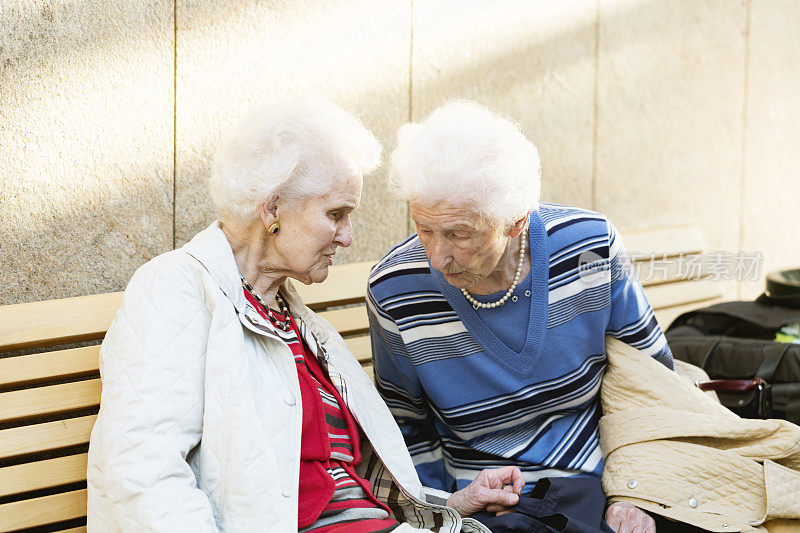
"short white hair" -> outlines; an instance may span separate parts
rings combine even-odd
[[[217,154],[209,186],[211,198],[223,220],[232,218],[247,224],[259,216],[259,206],[277,195],[291,202],[327,192],[334,174],[344,169],[362,174],[372,171],[380,161],[381,145],[359,120],[322,97],[307,97],[272,104],[247,114]]]
[[[512,223],[538,207],[541,185],[540,161],[537,149],[523,134],[519,126],[507,119],[497,115],[478,103],[467,101],[453,101],[438,108],[423,123],[407,123],[398,132],[398,145],[392,154],[389,175],[389,188],[399,198],[415,203],[430,205],[438,203],[468,207],[492,223]]]

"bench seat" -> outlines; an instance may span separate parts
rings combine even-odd
[[[101,386],[98,367],[99,344],[121,303],[122,292],[0,306],[0,533],[47,526],[47,531],[76,532],[85,530],[86,498],[86,464],[89,436],[99,405]],[[675,268],[673,258],[703,253],[704,245],[698,231],[689,226],[625,233],[626,249],[636,252],[633,263],[663,328],[683,310],[719,301],[721,294],[718,283],[704,279],[705,272],[701,271],[688,278]],[[298,289],[306,304],[331,322],[370,375],[372,371],[365,299],[370,261],[332,267],[327,282],[310,286],[298,285]],[[658,269],[652,267],[655,260],[662,261]],[[89,344],[77,347],[64,346],[75,343]],[[21,355],[20,350],[35,352]],[[40,317],[59,318],[44,321]]]

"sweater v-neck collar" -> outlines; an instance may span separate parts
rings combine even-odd
[[[456,313],[468,331],[488,355],[513,370],[518,371],[531,368],[540,356],[545,338],[548,309],[549,257],[545,228],[537,210],[530,212],[529,233],[529,250],[531,265],[531,282],[530,317],[526,339],[521,352],[517,352],[509,347],[489,329],[458,288],[448,283],[439,271],[430,266],[431,274],[437,287]],[[520,363],[524,363],[524,367],[520,368]]]

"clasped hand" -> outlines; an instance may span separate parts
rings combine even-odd
[[[525,482],[520,469],[515,466],[507,466],[502,468],[482,470],[478,475],[467,487],[452,494],[447,501],[447,505],[459,512],[462,517],[469,516],[484,509],[488,512],[493,512],[499,514],[509,512],[510,508],[518,503],[520,494],[525,486]]]

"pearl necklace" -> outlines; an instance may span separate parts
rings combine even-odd
[[[466,289],[461,289],[462,294],[472,305],[473,309],[486,308],[492,308],[502,306],[511,296],[519,282],[524,262],[525,253],[527,246],[527,225],[522,233],[521,237],[519,258],[516,272],[510,287],[502,297],[497,302],[480,302],[470,295]]]
[[[254,292],[253,287],[246,281],[244,277],[240,275],[241,281],[244,287],[265,309],[269,318],[276,327],[278,327],[284,331],[288,331],[291,327],[289,314],[287,305],[279,293],[276,293],[275,298],[285,318],[284,321],[279,320],[273,313],[269,306],[267,306],[260,296]]]

